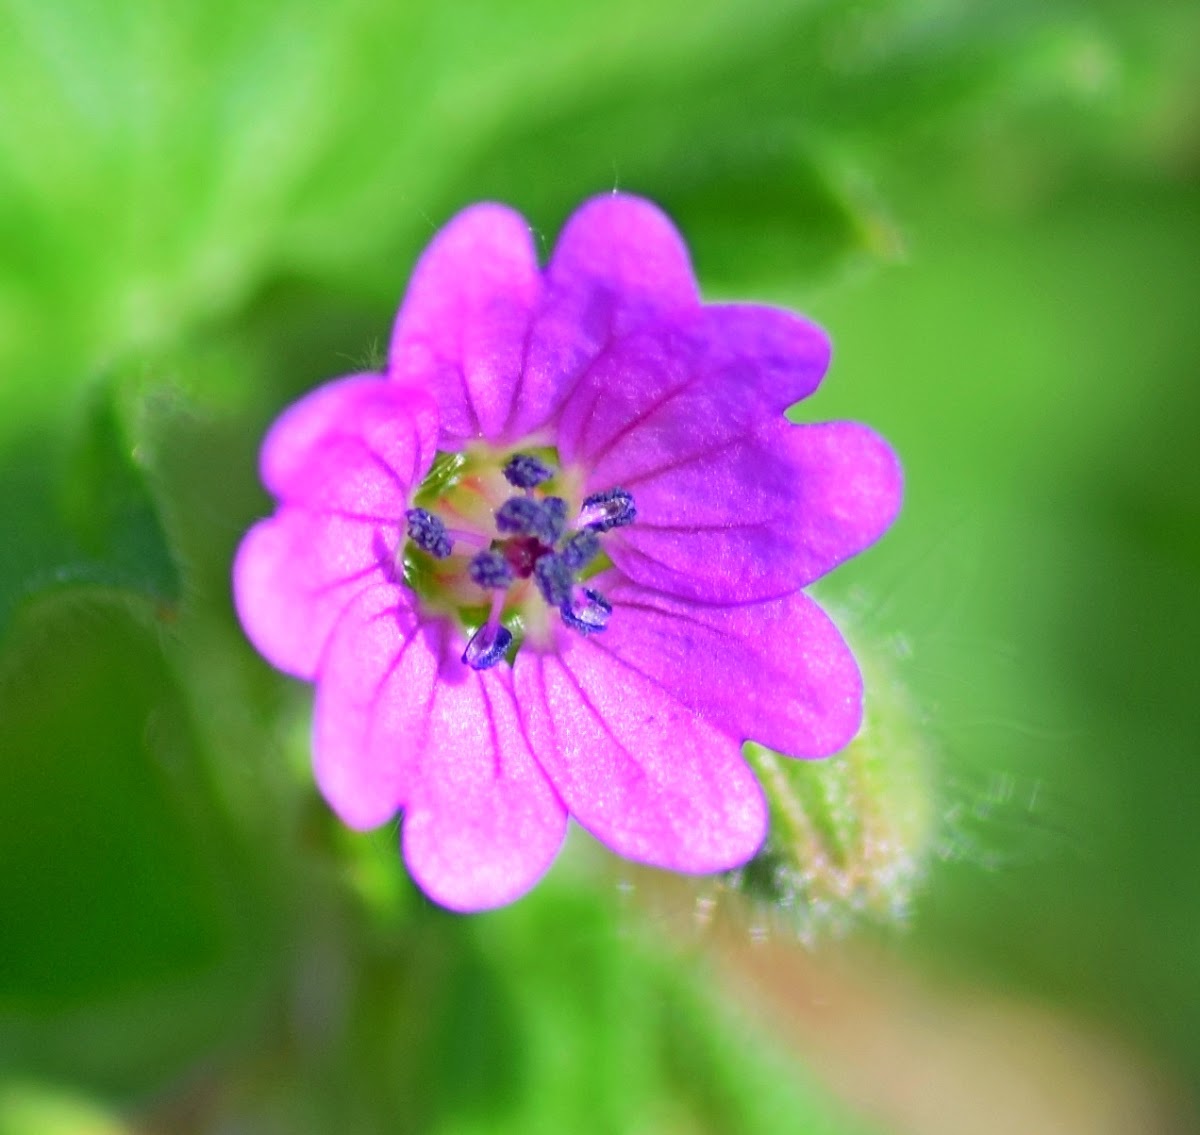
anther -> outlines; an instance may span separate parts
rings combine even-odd
[[[504,657],[512,642],[512,635],[501,623],[490,620],[479,628],[471,637],[462,656],[462,661],[473,669],[479,671],[490,669],[499,663]]]
[[[562,555],[551,552],[540,557],[535,564],[533,573],[535,581],[544,599],[550,606],[561,607],[570,597],[573,584],[573,574]]]
[[[452,543],[444,524],[437,516],[422,508],[414,508],[406,511],[406,535],[421,549],[439,559],[447,558],[451,553]]]
[[[522,453],[513,455],[503,469],[503,475],[515,488],[530,489],[552,478],[555,471],[534,455]]]
[[[599,536],[593,529],[584,528],[571,536],[565,543],[560,553],[573,573],[578,572],[595,558],[601,548]]]
[[[502,552],[491,549],[486,549],[477,553],[468,563],[468,572],[472,581],[481,588],[506,588],[514,579],[513,570]]]
[[[548,544],[553,545],[560,539],[566,528],[568,503],[561,497],[547,497],[542,501],[543,513],[543,530],[536,534]]]
[[[578,520],[578,525],[600,532],[605,532],[613,528],[630,524],[636,519],[637,511],[632,494],[621,488],[614,488],[588,496],[584,501]]]
[[[535,530],[542,524],[542,504],[533,498],[522,496],[515,496],[504,502],[495,514],[496,527],[502,533],[520,535],[536,535]]]
[[[566,526],[567,504],[561,497],[550,497],[540,501],[524,496],[514,496],[502,504],[495,514],[496,527],[501,533],[534,536],[544,544],[553,545],[561,536]]]
[[[560,614],[565,624],[584,635],[601,632],[606,628],[613,609],[611,604],[596,590],[576,586],[568,599],[560,606]]]

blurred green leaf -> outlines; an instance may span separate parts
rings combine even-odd
[[[1200,1044],[1200,969],[1180,963],[1180,949],[1196,954],[1199,901],[1192,864],[1196,839],[1182,802],[1197,797],[1195,617],[1197,481],[1189,438],[1196,432],[1194,297],[1200,284],[1200,188],[1193,177],[1173,184],[1142,175],[1096,183],[1084,167],[1075,183],[1014,209],[985,210],[953,180],[911,205],[920,256],[824,296],[818,313],[838,344],[834,375],[818,397],[814,416],[851,415],[865,402],[906,463],[907,499],[900,522],[876,550],[831,577],[832,588],[862,578],[880,606],[872,621],[882,635],[903,631],[915,654],[906,669],[943,756],[940,848],[911,946],[946,963],[1111,1014],[1167,1050],[1195,1082]]]
[[[0,1080],[0,1135],[131,1135],[130,1128],[96,1102],[86,1099],[77,1092],[48,1085],[22,1081],[6,1082]]]
[[[679,213],[713,286],[730,287],[767,275],[810,276],[850,252],[892,256],[897,240],[870,187],[883,155],[906,157],[914,141],[974,128],[973,108],[990,106],[1022,76],[1037,74],[1036,102],[1075,98],[1073,38],[1113,55],[1107,16],[1087,21],[1042,6],[873,0],[849,10],[835,0],[730,6],[718,0],[614,1],[565,7],[542,0],[517,5],[355,2],[334,7],[303,0],[184,7],[143,0],[114,0],[102,13],[85,0],[4,0],[0,60],[0,100],[22,110],[0,121],[0,365],[15,391],[0,430],[55,420],[67,395],[96,367],[173,341],[184,329],[234,309],[272,276],[290,271],[319,274],[394,300],[412,257],[438,222],[463,203],[493,194],[514,202],[544,229],[557,224],[581,197],[618,186],[651,193]]]
[[[20,666],[8,666],[3,691],[3,788],[0,792],[4,919],[0,1000],[66,1005],[209,964],[220,945],[213,900],[194,855],[179,830],[169,777],[158,762],[189,760],[188,750],[162,751],[162,744],[180,745],[170,682],[153,641],[120,611],[75,598],[28,620],[16,652]]]
[[[716,977],[653,920],[645,927],[636,911],[622,913],[614,895],[591,896],[576,882],[563,886],[565,872],[547,883],[538,900],[474,922],[470,934],[500,973],[509,998],[519,1012],[517,1037],[528,1068],[527,1085],[516,1097],[506,1125],[490,1128],[482,1115],[462,1130],[520,1132],[670,1130],[775,1134],[791,1130],[833,1135],[866,1132],[871,1127],[854,1119],[809,1076],[792,1064],[769,1037],[754,1033],[724,1005]]]
[[[143,471],[136,464],[123,434],[107,386],[94,389],[66,446],[37,437],[0,452],[0,530],[21,535],[0,547],[0,647],[9,621],[23,603],[49,592],[75,587],[106,588],[142,598],[165,609],[179,598],[181,581]]]
[[[247,1011],[248,950],[266,937],[268,908],[260,903],[258,921],[245,919],[249,895],[259,892],[255,874],[232,870],[238,851],[199,772],[193,729],[160,644],[165,629],[114,599],[78,591],[42,600],[23,611],[0,667],[0,1012],[0,1050],[21,1052],[16,1065],[31,1074],[82,1076],[108,1088],[151,1083]]]

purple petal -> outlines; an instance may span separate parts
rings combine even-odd
[[[652,326],[612,346],[578,383],[565,404],[558,432],[560,454],[595,469],[602,460],[610,466],[597,474],[603,479],[614,469],[644,468],[656,464],[677,437],[663,432],[682,419],[685,432],[702,420],[705,427],[729,434],[728,426],[745,427],[770,422],[815,390],[828,367],[830,347],[822,329],[787,310],[749,305],[728,305],[698,308]]]
[[[394,519],[403,515],[412,491],[428,470],[436,452],[437,428],[436,407],[426,393],[396,386],[380,376],[364,375],[334,381],[315,390],[288,409],[270,429],[261,452],[261,473],[264,484],[280,501],[318,510],[342,511],[362,516]]]
[[[405,806],[402,828],[403,855],[414,878],[431,898],[450,909],[469,911],[500,906],[524,894],[547,870],[561,846],[566,830],[566,810],[529,749],[513,700],[510,670],[505,666],[479,673],[462,666],[463,635],[440,623],[442,672],[429,707],[428,731],[417,778]]]
[[[631,418],[625,433],[612,435],[592,466],[586,488],[618,484],[635,494],[639,521],[613,535],[606,550],[626,575],[647,587],[697,601],[725,604],[781,597],[812,582],[875,541],[893,521],[900,504],[902,482],[899,466],[890,448],[873,431],[854,423],[791,426],[782,419],[762,421],[749,399],[738,402],[709,387],[669,388],[666,397]],[[585,444],[602,425],[583,426]]]
[[[625,338],[594,364],[563,406],[558,428],[558,449],[565,463],[577,462],[588,470],[586,491],[619,486],[635,494],[639,521],[611,538],[608,554],[627,575],[649,587],[704,602],[729,603],[782,597],[818,577],[846,555],[830,557],[827,539],[810,548],[813,531],[830,527],[826,506],[832,506],[840,536],[863,535],[846,531],[843,501],[823,500],[805,480],[815,472],[798,431],[780,416],[784,407],[812,392],[828,362],[828,344],[821,330],[797,317],[768,307],[715,307]],[[862,445],[863,468],[856,469],[834,456],[837,477],[849,473],[860,490],[861,527],[872,534],[845,555],[879,535],[898,506],[899,480],[894,458],[877,443]]]
[[[531,317],[541,300],[543,285],[528,224],[516,211],[494,204],[479,204],[460,213],[439,232],[418,263],[394,329],[389,354],[389,374],[394,380],[430,391],[441,412],[442,447],[450,450],[479,437],[498,442],[503,436],[517,384],[524,369]]]
[[[637,522],[612,534],[605,550],[624,573],[644,586],[698,602],[727,604],[779,598],[788,595],[811,580],[804,575],[803,488],[787,453],[788,435],[796,429],[780,419],[767,427],[747,428],[739,434],[735,421],[702,419],[686,430],[687,409],[681,405],[679,419],[670,426],[680,434],[672,452],[669,442],[655,467],[639,472],[614,474],[608,461],[592,480],[610,479],[633,493],[638,511]]]
[[[593,581],[615,608],[605,633],[594,645],[642,674],[723,731],[741,740],[754,739],[780,752],[799,757],[822,757],[842,749],[853,737],[861,724],[862,684],[856,661],[833,623],[812,599],[800,592],[773,601],[722,607],[688,604],[642,587],[613,571]]]
[[[895,520],[901,505],[903,490],[902,470],[893,449],[878,434],[860,423],[843,421],[795,426],[786,431],[786,444],[799,489],[798,509],[793,523],[800,536],[801,554],[797,566],[798,584],[804,587],[876,542]]]
[[[793,520],[801,493],[785,439],[791,428],[754,388],[695,379],[685,335],[661,330],[630,338],[595,367],[564,409],[559,426],[559,451],[565,463],[580,462],[588,471],[585,492],[618,486],[633,492],[638,512],[637,522],[610,535],[605,549],[625,574],[650,587],[702,601],[725,603],[780,597],[800,587],[795,571],[799,540]]]
[[[527,648],[518,656],[513,671],[518,698],[529,739],[544,770],[571,814],[599,839],[620,855],[667,868],[696,873],[727,869],[743,863],[757,851],[766,833],[767,815],[763,793],[741,755],[739,742],[712,727],[647,677],[596,646],[600,638],[584,638],[564,629],[558,635],[559,654],[538,654]]]
[[[654,204],[639,197],[611,193],[585,202],[570,218],[561,233],[547,271],[548,283],[559,297],[570,297],[578,312],[589,312],[604,307],[609,329],[618,336],[671,312],[693,308],[700,300],[686,245],[670,219]]]
[[[703,383],[736,389],[743,394],[752,389],[767,409],[779,413],[813,393],[828,370],[831,350],[827,335],[819,326],[788,310],[762,306],[734,304],[705,306],[687,326],[691,354],[696,375]]]
[[[333,810],[350,827],[367,830],[391,819],[403,804],[421,770],[439,661],[436,640],[417,613],[411,592],[399,586],[377,586],[364,593],[346,609],[330,639],[319,666],[313,730],[314,770],[317,784]]]
[[[545,273],[546,295],[533,324],[525,369],[513,390],[505,434],[515,441],[534,432],[548,421],[576,383],[613,342],[643,326],[698,309],[699,297],[686,247],[670,220],[648,200],[614,193],[586,202],[565,225]]]
[[[234,564],[233,585],[236,610],[245,631],[258,650],[276,667],[299,678],[312,680],[329,634],[342,612],[363,589],[390,582],[387,551],[401,539],[399,531],[341,514],[315,513],[305,509],[285,506],[273,517],[256,524],[243,539]]]
[[[566,811],[531,754],[512,701],[510,672],[505,666],[481,675],[461,665],[464,636],[445,621],[422,618],[403,587],[380,587],[362,595],[341,618],[320,667],[314,725],[315,776],[322,793],[338,816],[350,826],[364,830],[386,822],[403,807],[402,837],[405,859],[417,883],[438,903],[457,910],[477,910],[510,902],[530,888],[551,864],[565,835]]]

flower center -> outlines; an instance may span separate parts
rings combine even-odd
[[[613,610],[609,601],[584,583],[609,563],[603,553],[602,534],[636,520],[635,500],[627,490],[614,488],[582,498],[581,475],[558,469],[555,451],[538,447],[503,455],[479,446],[463,454],[440,454],[406,515],[406,537],[397,553],[406,583],[432,612],[455,615],[471,633],[462,661],[476,670],[490,669],[525,643],[547,644],[554,617],[581,635],[604,631]]]

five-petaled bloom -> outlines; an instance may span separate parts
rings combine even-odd
[[[833,623],[801,589],[877,539],[899,509],[900,473],[892,452],[872,431],[850,422],[792,426],[782,412],[815,389],[829,361],[822,330],[789,312],[755,305],[701,305],[685,245],[665,215],[645,200],[614,194],[588,202],[571,217],[544,272],[524,219],[504,206],[478,204],[452,219],[421,258],[394,328],[385,374],[360,374],[323,385],[284,413],[265,438],[260,472],[279,509],[245,536],[233,571],[237,610],[250,639],[275,667],[315,683],[314,775],[330,806],[351,827],[368,829],[402,814],[403,855],[418,884],[440,904],[464,911],[496,906],[520,896],[549,868],[571,817],[619,855],[684,872],[712,872],[745,863],[763,842],[768,809],[740,748],[749,737],[794,757],[823,757],[845,746],[860,726],[862,687],[856,663]]]

